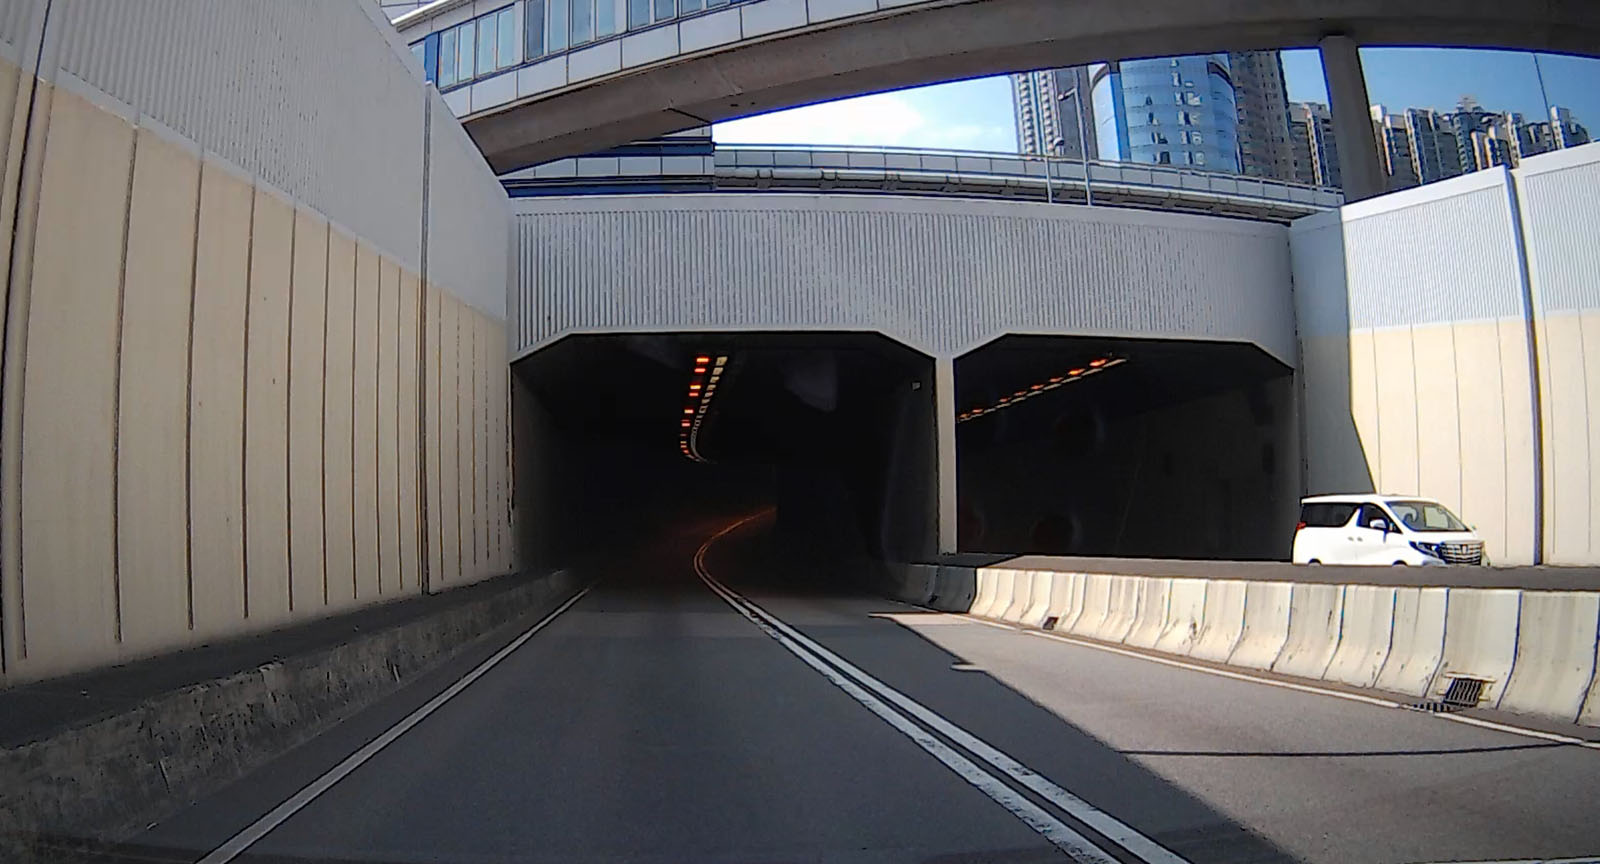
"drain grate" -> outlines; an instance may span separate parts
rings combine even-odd
[[[1054,630],[1058,621],[1058,616],[1047,616],[1041,624],[1041,629],[1049,631],[1050,630]]]
[[[1484,679],[1465,677],[1451,677],[1448,685],[1440,700],[1431,700],[1411,704],[1406,707],[1431,713],[1451,713],[1477,706],[1483,695],[1485,688],[1489,682]]]

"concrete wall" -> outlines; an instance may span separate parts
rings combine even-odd
[[[516,354],[525,354],[566,334],[579,332],[796,329],[878,331],[935,357],[950,357],[1007,333],[1138,335],[1254,342],[1288,364],[1294,359],[1286,228],[1223,218],[1036,204],[829,195],[749,196],[710,194],[526,199],[515,200],[520,279],[517,293]]]
[[[39,0],[0,1],[0,209],[16,236],[0,260],[6,292],[0,533],[4,615],[0,683],[10,684],[138,657],[490,575],[509,568],[503,310],[507,234],[481,231],[506,205],[493,179],[446,112],[443,132],[427,135],[428,95],[413,61],[370,3],[226,1],[200,4],[62,0]],[[452,569],[426,568],[421,544],[449,522],[473,539]],[[418,417],[447,413],[433,403],[452,403],[450,445],[420,470]],[[420,528],[424,490],[439,486],[464,491]],[[453,377],[428,374],[428,362],[446,358]],[[456,262],[472,255],[490,261],[476,270]],[[479,221],[456,218],[468,203]],[[432,280],[428,257],[445,262]]]
[[[1600,225],[1600,146],[1591,145],[1528,159],[1514,172],[1522,219],[1533,304],[1541,401],[1544,527],[1544,561],[1553,564],[1600,562],[1600,421],[1600,315],[1600,243],[1596,243],[1596,225]]]
[[[1568,723],[1600,726],[1600,690],[1594,689],[1596,639],[1600,634],[1600,595],[1592,591],[1549,591],[1524,588],[1416,587],[1404,575],[1391,585],[1309,581],[1305,568],[1266,564],[1246,565],[1261,570],[1278,569],[1293,582],[1081,571],[1082,562],[1033,558],[1010,561],[1003,566],[966,569],[980,590],[974,599],[959,603],[937,602],[937,608],[1052,629],[1099,642],[1112,642],[1234,666],[1387,691],[1401,704],[1441,700],[1455,676],[1475,678],[1485,682],[1477,705]],[[929,603],[927,574],[913,567],[889,568],[888,593],[916,603]],[[1025,590],[1030,598],[1046,598],[1043,609],[1018,619],[1016,597]],[[1383,583],[1393,578],[1377,573],[1360,581]]]
[[[1500,565],[1534,561],[1537,501],[1535,491],[1537,449],[1525,290],[1516,206],[1506,171],[1497,169],[1396,193],[1297,221],[1290,227],[1295,305],[1300,338],[1305,481],[1308,494],[1366,491],[1423,495],[1441,500],[1482,533],[1490,559]]]

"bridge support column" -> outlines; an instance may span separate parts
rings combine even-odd
[[[957,552],[956,414],[955,401],[954,358],[940,357],[934,360],[935,419],[937,443],[936,454],[937,539],[938,551],[942,554]]]
[[[1367,91],[1357,45],[1351,38],[1341,35],[1327,35],[1320,40],[1319,47],[1328,93],[1343,189],[1346,201],[1353,202],[1383,194],[1386,186],[1372,125]]]

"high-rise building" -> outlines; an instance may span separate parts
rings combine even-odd
[[[1012,74],[1013,104],[1019,152],[1081,158],[1084,151],[1078,137],[1080,125],[1077,111],[1083,110],[1082,125],[1091,155],[1095,148],[1087,95],[1089,91],[1087,68],[1080,66]]]
[[[1238,174],[1238,113],[1226,54],[1210,54],[1096,64],[1090,68],[1095,136],[1100,159],[1176,166]]]
[[[1230,52],[1228,58],[1236,105],[1240,168],[1243,175],[1282,180],[1296,180],[1295,147],[1290,135],[1286,90],[1280,55],[1277,51]]]
[[[1309,159],[1309,166],[1300,173],[1303,182],[1310,182],[1320,186],[1342,188],[1342,181],[1338,163],[1337,143],[1334,136],[1331,113],[1325,104],[1319,103],[1297,102],[1289,105],[1290,123],[1295,126],[1297,136],[1303,135],[1305,143],[1304,151]]]
[[[1579,146],[1590,142],[1590,135],[1587,129],[1578,122],[1569,109],[1552,105],[1549,111],[1551,129],[1557,148],[1565,148]]]
[[[1480,160],[1480,149],[1475,143],[1474,133],[1485,133],[1497,115],[1482,109],[1472,96],[1462,96],[1458,102],[1457,109],[1454,113],[1445,116],[1456,139],[1458,155],[1458,160],[1464,171],[1480,170],[1489,166]]]
[[[1402,119],[1410,150],[1412,171],[1419,182],[1424,184],[1460,175],[1463,170],[1454,133],[1444,118],[1427,109],[1410,108],[1405,111]]]
[[[1419,179],[1413,165],[1412,143],[1402,116],[1389,114],[1382,105],[1372,105],[1370,108],[1374,134],[1380,159],[1387,176],[1386,188],[1389,192],[1418,185]]]

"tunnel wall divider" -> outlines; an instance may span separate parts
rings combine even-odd
[[[1429,587],[1308,583],[940,566],[933,582],[949,593],[935,608],[1030,627],[1052,624],[1051,631],[1094,642],[1119,643],[1161,654],[1182,655],[1235,667],[1389,693],[1398,701],[1440,698],[1456,677],[1485,681],[1479,705],[1551,720],[1600,727],[1600,591],[1552,591],[1521,588]],[[920,565],[890,566],[891,581],[920,591],[928,576]],[[963,584],[978,588],[965,605],[953,602]]]

